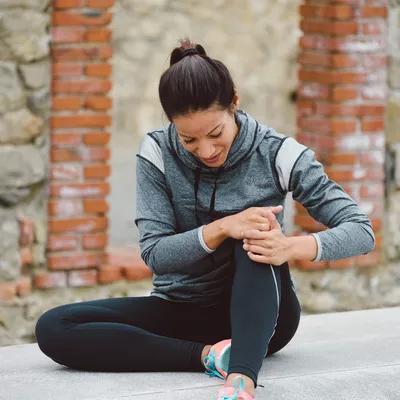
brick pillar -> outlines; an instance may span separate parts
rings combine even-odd
[[[112,48],[110,44],[111,31],[108,27],[112,19],[112,14],[108,8],[113,6],[114,0],[54,0],[53,5],[51,39],[52,71],[52,115],[50,120],[51,128],[51,175],[49,209],[48,272],[36,274],[35,285],[40,288],[70,286],[88,286],[98,284],[98,268],[104,263],[108,237],[107,233],[108,223],[107,213],[109,208],[106,199],[110,189],[107,179],[110,173],[109,129],[111,122],[110,110],[112,106],[109,95],[110,85]]]
[[[386,104],[387,80],[387,58],[386,51],[387,9],[385,0],[304,0],[300,8],[302,36],[300,40],[298,106],[298,127],[297,140],[314,150],[317,158],[324,166],[328,177],[340,184],[368,215],[371,219],[377,239],[376,249],[368,255],[340,261],[314,263],[310,262],[298,262],[299,268],[335,268],[355,266],[372,266],[381,264],[381,235],[384,200],[384,162],[385,157],[384,116]],[[296,204],[295,224],[304,232],[316,232],[326,228],[312,219],[301,205]]]

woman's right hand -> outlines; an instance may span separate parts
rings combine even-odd
[[[268,219],[266,215],[269,210],[275,215],[282,211],[284,207],[280,206],[268,207],[251,207],[241,212],[224,218],[223,221],[223,227],[225,234],[229,237],[239,240],[243,239],[243,232],[249,230],[269,231],[271,227]]]

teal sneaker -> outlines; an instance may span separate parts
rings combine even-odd
[[[244,391],[244,381],[242,377],[241,376],[237,376],[234,380],[234,387],[225,387],[221,389],[218,396],[218,400],[254,400],[254,398]]]
[[[222,379],[226,379],[229,366],[231,345],[231,341],[230,339],[224,340],[213,345],[209,353],[209,355],[204,358],[203,363],[206,369],[205,373],[211,377],[217,377]]]

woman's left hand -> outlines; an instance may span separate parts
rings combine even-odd
[[[268,231],[250,230],[244,232],[244,243],[243,247],[248,253],[249,258],[253,261],[277,266],[284,263],[290,259],[290,241],[282,232],[281,227],[275,216],[271,211],[268,216],[272,230]]]

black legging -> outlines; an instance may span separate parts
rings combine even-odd
[[[96,371],[205,371],[201,361],[201,354],[205,345],[212,344],[224,339],[232,338],[232,345],[229,372],[243,373],[253,379],[255,383],[264,357],[280,350],[291,340],[297,329],[300,317],[300,305],[292,286],[287,263],[277,266],[257,263],[249,259],[240,241],[235,241],[234,259],[236,267],[230,299],[210,306],[186,302],[173,302],[153,296],[104,299],[70,304],[57,307],[48,311],[41,316],[36,325],[36,339],[41,350],[56,362],[73,368]]]

